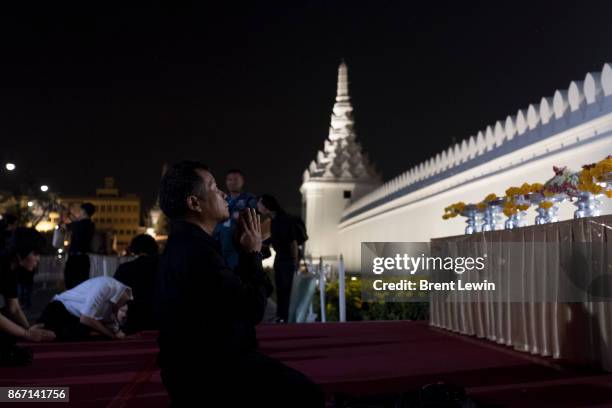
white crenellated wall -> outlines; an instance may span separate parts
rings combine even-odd
[[[360,243],[370,241],[427,241],[434,237],[462,234],[465,226],[462,216],[445,222],[441,217],[444,207],[456,201],[479,202],[489,193],[503,195],[506,188],[524,183],[544,182],[554,175],[552,165],[567,166],[578,171],[581,165],[598,161],[612,153],[612,65],[607,63],[601,72],[587,74],[583,81],[572,81],[567,90],[558,90],[550,97],[543,97],[538,104],[533,104],[502,121],[498,121],[468,139],[456,144],[401,174],[350,204],[344,211],[338,229],[338,251],[343,254],[348,270],[358,271],[360,259]],[[575,208],[569,203],[562,203],[560,219],[570,219]],[[612,200],[604,198],[603,213],[612,213]],[[531,225],[536,214],[530,208],[529,220]]]

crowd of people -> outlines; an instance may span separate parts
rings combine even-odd
[[[163,381],[174,406],[187,405],[192,391],[202,388],[203,380],[190,374],[195,363],[209,373],[208,399],[222,406],[241,406],[245,403],[268,406],[323,407],[323,395],[318,387],[302,374],[257,351],[255,326],[262,321],[268,300],[275,287],[277,303],[276,322],[288,322],[290,299],[293,278],[299,267],[306,230],[301,219],[286,212],[272,195],[257,196],[244,191],[245,175],[238,169],[228,171],[225,178],[227,193],[217,187],[215,178],[205,165],[198,162],[185,161],[170,167],[163,176],[159,190],[159,205],[170,222],[169,235],[162,254],[155,239],[145,234],[134,237],[128,251],[136,258],[120,265],[113,277],[102,276],[90,278],[89,253],[95,229],[92,217],[96,209],[91,203],[84,203],[77,217],[62,217],[62,229],[70,233],[70,244],[64,272],[64,291],[54,296],[42,312],[36,324],[30,324],[22,309],[22,303],[30,296],[34,273],[45,243],[43,237],[35,229],[18,226],[17,218],[7,214],[2,219],[2,233],[0,237],[0,293],[5,300],[0,318],[0,365],[23,365],[33,361],[30,348],[17,345],[18,341],[82,341],[98,339],[120,339],[143,330],[159,330],[159,364]],[[271,250],[275,251],[273,285],[262,267],[262,259],[271,256]],[[274,392],[265,391],[271,385],[278,389]],[[238,386],[242,392],[233,391]]]

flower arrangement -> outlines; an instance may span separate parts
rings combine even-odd
[[[467,205],[463,202],[458,202],[449,206],[444,209],[445,213],[442,217],[445,220],[455,217],[463,212],[466,206]]]
[[[553,206],[553,202],[547,200],[543,200],[539,205],[539,209],[540,208],[547,210],[549,209]]]
[[[612,188],[609,188],[612,174],[612,155],[610,155],[599,162],[583,166],[579,174],[579,181],[578,188],[582,191],[589,192],[596,195],[604,193],[608,198],[612,198]],[[605,183],[605,187],[601,185]]]
[[[571,197],[576,197],[580,194],[579,185],[580,180],[579,173],[571,171],[565,167],[560,167],[552,166],[556,176],[553,177],[545,183],[543,192],[546,197],[550,197],[558,194],[562,195],[564,194]]]
[[[520,197],[524,198],[529,195],[533,193],[538,193],[542,194],[544,189],[544,185],[540,183],[534,183],[530,184],[528,183],[524,183],[519,187],[511,187],[506,190],[506,198],[510,199],[515,200]]]
[[[515,201],[507,200],[504,202],[503,209],[503,213],[508,217],[527,210],[531,205],[529,203],[517,204]]]
[[[492,193],[491,193],[487,195],[483,201],[487,203],[494,200],[498,198],[496,194]]]
[[[492,193],[490,193],[480,202],[476,205],[477,209],[480,211],[484,211],[488,206],[490,202],[495,200],[498,198],[496,194]]]
[[[535,194],[543,195],[544,185],[540,183],[524,183],[519,187],[511,187],[506,190],[505,200],[503,210],[504,214],[509,217],[518,213],[525,211],[530,208],[531,204],[530,197]]]
[[[566,167],[553,166],[555,175],[545,183],[524,183],[520,186],[509,187],[505,192],[505,196],[499,197],[493,193],[489,194],[480,202],[476,204],[467,204],[459,202],[446,207],[442,218],[446,220],[461,215],[468,218],[468,225],[473,225],[479,216],[485,218],[485,223],[480,230],[487,231],[485,224],[494,222],[489,218],[494,218],[499,209],[508,217],[506,228],[510,228],[512,223],[520,220],[524,216],[523,212],[535,204],[538,215],[535,220],[536,224],[556,221],[557,204],[564,201],[568,198],[572,201],[576,200],[575,205],[580,208],[575,214],[575,218],[598,215],[600,202],[595,197],[602,194],[612,199],[612,155],[609,155],[601,161],[583,166],[580,172],[572,171]],[[585,214],[577,215],[581,211]]]
[[[507,218],[504,224],[504,229],[511,229],[525,225],[523,219],[524,213],[532,204],[532,196],[536,193],[540,194],[543,187],[543,185],[539,183],[535,183],[531,184],[527,183],[523,183],[520,187],[511,187],[506,190],[502,210],[503,213]]]

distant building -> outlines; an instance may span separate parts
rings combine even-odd
[[[96,206],[96,212],[92,218],[96,226],[97,231],[106,232],[111,241],[110,245],[114,251],[121,253],[127,248],[132,238],[136,235],[143,232],[144,228],[140,226],[141,205],[140,198],[136,195],[132,194],[120,195],[119,191],[112,176],[104,178],[104,186],[95,190],[97,195],[89,197],[64,197],[59,200],[65,207],[69,208],[72,213],[76,215],[81,204],[85,202],[90,202]]]

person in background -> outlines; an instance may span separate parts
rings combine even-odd
[[[17,290],[20,308],[29,309],[31,306],[31,294],[33,286],[33,280],[36,269],[35,267],[30,270],[26,269],[22,269],[17,276]],[[18,220],[16,216],[12,214],[5,214],[0,221],[0,254],[4,252],[11,239],[13,234],[16,229],[18,224]]]
[[[226,174],[225,182],[228,193],[226,199],[228,205],[230,217],[226,220],[216,226],[213,236],[221,245],[222,254],[226,264],[230,269],[234,269],[237,265],[239,260],[239,256],[234,244],[235,233],[240,212],[247,208],[256,208],[257,200],[256,196],[243,191],[245,180],[244,174],[238,169],[231,169]]]
[[[146,234],[140,234],[133,238],[128,249],[131,254],[138,257],[134,260],[121,264],[115,273],[114,278],[125,285],[131,288],[134,300],[130,302],[126,322],[124,327],[125,333],[132,333],[144,330],[153,330],[157,329],[157,324],[153,314],[153,304],[155,285],[159,260],[158,254],[159,250],[158,245],[154,238]]]
[[[77,341],[90,339],[93,331],[111,339],[122,339],[126,336],[120,329],[121,324],[126,320],[128,302],[133,299],[131,288],[111,277],[99,276],[85,281],[73,288],[54,296],[52,300],[43,311],[39,320],[47,330],[54,332],[58,341]]]
[[[31,270],[24,270],[18,274],[18,293],[19,303],[24,310],[29,310],[32,306],[32,294],[34,283],[34,275],[36,274],[37,268],[35,267]]]
[[[18,227],[15,230],[0,260],[0,292],[4,298],[4,314],[19,325],[27,329],[30,325],[22,309],[19,299],[19,283],[21,279],[21,275],[31,275],[39,261],[39,255],[42,251],[45,242],[44,238],[39,232],[32,228]]]
[[[66,222],[66,228],[70,233],[70,245],[68,251],[68,258],[65,266],[64,275],[65,289],[71,289],[89,278],[90,268],[90,261],[88,253],[91,251],[91,246],[95,230],[95,225],[91,218],[96,210],[95,206],[90,203],[83,203],[80,208],[80,213],[76,220],[70,222]]]
[[[275,252],[275,257],[273,265],[277,295],[277,322],[282,323],[288,321],[290,298],[294,275],[298,269],[299,263],[299,257],[298,242],[295,221],[290,215],[286,213],[275,198],[268,194],[264,194],[259,199],[257,205],[258,211],[264,216],[271,217],[271,231],[270,242]]]
[[[24,314],[18,299],[18,283],[20,274],[32,272],[36,267],[39,260],[39,255],[44,245],[44,239],[41,234],[34,229],[20,227],[15,229],[0,259],[0,292],[4,299],[4,307],[0,316],[0,365],[4,366],[11,365],[25,365],[32,362],[32,353],[29,349],[16,346],[17,340],[21,338],[30,341],[50,341],[55,337],[53,333],[42,329],[41,325],[31,326]]]
[[[0,254],[5,250],[8,243],[10,239],[18,224],[18,220],[16,216],[12,214],[4,214],[0,220]]]
[[[245,208],[238,219],[237,237],[239,256],[238,266],[232,271],[225,263],[218,244],[211,236],[216,225],[230,217],[224,193],[218,189],[214,178],[206,166],[198,162],[186,161],[170,167],[162,178],[159,191],[160,208],[172,223],[169,237],[160,261],[156,300],[160,320],[158,360],[162,381],[170,396],[173,407],[193,406],[193,391],[197,390],[202,399],[199,405],[214,407],[262,407],[323,408],[324,396],[320,389],[301,373],[257,351],[256,326],[262,320],[267,299],[273,288],[263,270],[261,262],[261,230],[259,217],[253,208]],[[193,375],[193,367],[201,368],[201,375]]]

